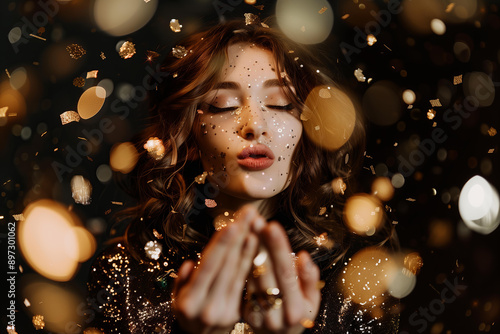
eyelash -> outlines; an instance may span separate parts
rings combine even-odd
[[[233,107],[219,108],[209,104],[208,107],[208,111],[214,113],[218,113],[234,111],[238,109],[240,107]],[[289,111],[294,109],[296,107],[292,103],[283,106],[279,105],[266,105],[267,108],[278,110]]]

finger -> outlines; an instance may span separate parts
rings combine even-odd
[[[308,252],[304,251],[300,251],[298,255],[298,262],[297,260],[298,269],[299,281],[302,292],[305,298],[310,302],[311,310],[308,310],[308,317],[311,321],[316,317],[321,299],[321,294],[318,285],[320,277],[320,272],[318,266],[313,262],[311,257]]]
[[[236,277],[235,276],[233,287],[229,292],[230,296],[235,296],[229,300],[229,307],[239,307],[241,300],[241,294],[245,285],[245,281],[248,276],[253,264],[253,259],[257,253],[259,242],[258,237],[254,234],[249,234],[246,238],[242,248],[239,266]]]
[[[198,269],[194,273],[192,279],[193,294],[195,293],[204,298],[216,275],[217,275],[225,261],[229,249],[236,243],[241,243],[248,232],[250,222],[257,214],[256,209],[250,206],[246,206],[239,214],[237,220],[220,231],[216,232],[202,253],[202,259]]]
[[[263,229],[263,239],[273,263],[273,268],[278,282],[278,286],[283,296],[283,301],[284,315],[287,325],[292,326],[298,323],[303,316],[303,297],[301,293],[299,284],[297,281],[297,272],[294,266],[291,255],[292,251],[288,238],[280,223],[272,222]]]
[[[194,262],[191,260],[186,260],[181,266],[178,271],[177,273],[177,277],[175,280],[173,291],[174,296],[176,296],[178,292],[182,287],[188,280],[194,269]]]

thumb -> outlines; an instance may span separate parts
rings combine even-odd
[[[178,271],[174,286],[173,291],[174,296],[176,296],[180,289],[185,285],[192,273],[194,269],[194,262],[191,260],[186,260],[181,266]]]

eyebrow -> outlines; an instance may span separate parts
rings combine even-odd
[[[216,84],[214,88],[214,90],[223,89],[229,89],[236,90],[241,88],[241,86],[239,83],[230,81],[224,81],[226,82],[221,82]],[[290,85],[290,82],[286,81],[285,83],[280,82],[278,79],[269,79],[264,82],[263,87],[263,88],[278,87],[282,87],[286,85]]]

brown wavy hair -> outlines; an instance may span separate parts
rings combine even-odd
[[[341,89],[334,81],[324,74],[328,71],[320,66],[319,61],[309,51],[286,38],[280,31],[261,24],[246,24],[241,19],[217,25],[203,32],[195,34],[177,44],[185,49],[185,56],[179,58],[171,52],[161,64],[161,71],[169,74],[150,95],[150,126],[142,133],[137,141],[139,160],[130,178],[131,193],[137,198],[138,205],[127,210],[125,214],[132,217],[125,234],[127,242],[133,240],[142,245],[149,240],[155,240],[153,229],[162,234],[167,247],[181,254],[186,254],[194,249],[200,249],[205,245],[214,229],[208,222],[200,223],[200,204],[206,195],[206,186],[193,183],[195,176],[203,172],[197,153],[197,148],[192,130],[199,104],[221,78],[221,69],[227,58],[227,47],[235,42],[253,44],[271,51],[275,60],[277,73],[286,72],[290,85],[296,88],[295,95],[282,77],[277,75],[286,93],[300,111],[305,109],[304,101],[313,88],[324,84]],[[394,237],[394,232],[388,225],[371,238],[363,238],[348,231],[343,221],[343,209],[346,197],[355,192],[355,179],[364,155],[365,133],[362,118],[358,111],[353,133],[348,141],[336,151],[325,150],[313,143],[304,132],[294,153],[290,173],[291,182],[287,188],[276,196],[280,197],[276,211],[289,236],[292,247],[295,251],[305,249],[325,268],[341,259],[353,246],[382,243]],[[151,137],[157,137],[163,141],[165,149],[164,157],[158,160],[149,157],[142,145]],[[344,195],[333,192],[331,181],[340,176],[347,186]],[[334,247],[319,247],[314,238],[325,232],[334,243]],[[326,213],[319,215],[320,208],[326,208]],[[136,256],[142,257],[143,252],[135,252]],[[349,157],[347,164],[345,158],[347,153]]]

